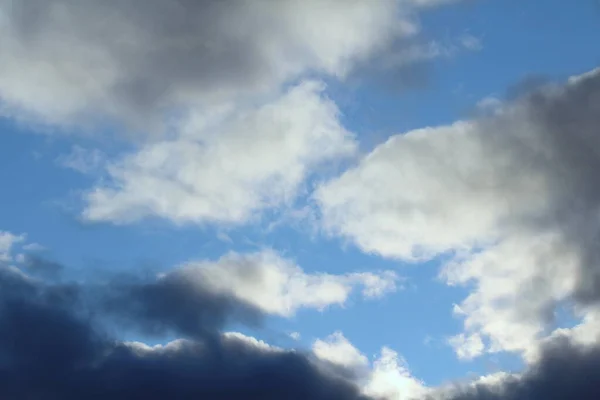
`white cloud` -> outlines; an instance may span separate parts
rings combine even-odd
[[[254,337],[243,334],[239,332],[226,332],[221,335],[226,339],[235,340],[241,342],[248,346],[249,346],[268,352],[279,352],[284,350],[278,347],[269,344],[262,340],[257,339]]]
[[[394,292],[399,288],[397,283],[399,279],[398,275],[393,271],[387,270],[389,271],[382,271],[376,274],[367,272],[357,273],[350,273],[348,276],[349,279],[354,281],[361,282],[364,286],[362,293],[365,298],[379,298],[389,293]]]
[[[379,358],[374,361],[373,367],[370,378],[364,389],[365,393],[370,396],[392,400],[407,400],[423,398],[429,391],[423,382],[412,376],[405,361],[398,353],[387,347],[383,347]]]
[[[485,347],[480,335],[478,333],[474,333],[467,336],[464,334],[459,334],[450,338],[449,343],[456,351],[457,356],[461,359],[471,359],[475,357],[479,356],[485,351]]]
[[[130,134],[161,134],[135,143],[142,146],[120,160],[107,161],[101,152],[74,147],[72,153],[57,160],[63,165],[88,174],[106,166],[109,178],[87,193],[84,217],[96,221],[130,222],[148,216],[164,218],[180,223],[242,223],[259,216],[262,210],[291,203],[307,173],[323,161],[351,154],[356,145],[337,120],[337,107],[322,95],[324,87],[318,82],[305,82],[275,101],[284,87],[308,75],[344,77],[356,66],[380,54],[399,38],[407,39],[420,31],[414,15],[421,8],[444,3],[440,1],[362,0],[296,0],[237,2],[165,2],[158,0],[126,0],[113,5],[87,0],[19,1],[0,0],[0,106],[5,114],[30,121],[76,127],[96,125],[102,131],[123,122]],[[399,54],[405,63],[414,61],[410,51]]]
[[[0,231],[0,263],[5,262],[10,262],[13,258],[11,254],[13,249],[14,245],[23,242],[25,239],[25,235],[16,235],[10,232],[4,231]]]
[[[149,345],[143,342],[135,341],[131,341],[123,342],[123,344],[134,350],[139,354],[156,352],[154,353],[165,353],[178,351],[187,345],[196,345],[200,342],[195,342],[188,339],[176,339],[163,344]],[[250,348],[253,348],[265,352],[280,352],[285,350],[271,345],[263,341],[247,335],[237,332],[225,332],[221,334],[221,338],[226,341],[234,342],[238,342]]]
[[[467,34],[461,37],[461,44],[467,49],[473,51],[478,51],[482,49],[483,47],[481,39],[472,35]]]
[[[310,361],[325,374],[356,384],[364,395],[383,400],[409,400],[421,398],[425,395],[433,392],[420,381],[412,376],[404,360],[394,351],[386,347],[382,348],[380,355],[372,363],[339,332],[335,332],[324,340],[317,340],[313,347],[313,354],[316,358],[309,357]],[[259,339],[236,332],[226,332],[220,335],[223,341],[243,345],[249,349],[270,353],[295,352],[295,350],[283,349],[269,344]],[[140,355],[156,353],[163,354],[179,351],[195,343],[185,339],[177,339],[168,343],[150,346],[142,342],[125,342],[124,344]],[[342,367],[349,372],[356,372],[356,375],[349,376],[338,370],[330,370],[328,365],[322,365],[323,361]]]
[[[97,149],[89,150],[77,145],[72,147],[70,154],[61,155],[56,159],[57,163],[62,166],[84,174],[95,173],[99,171],[105,162],[106,156],[104,153]]]
[[[369,363],[368,358],[352,345],[352,343],[346,339],[342,333],[338,331],[330,335],[326,338],[324,340],[318,339],[313,343],[312,350],[315,355],[321,359],[344,367],[353,369],[366,367]]]
[[[444,269],[442,276],[451,284],[465,285],[473,290],[458,307],[464,319],[464,333],[450,340],[461,357],[472,357],[488,351],[526,352],[547,334],[557,304],[571,299],[584,306],[597,301],[600,261],[596,243],[599,237],[597,171],[600,166],[600,143],[597,138],[597,127],[600,122],[600,74],[596,71],[571,80],[566,85],[545,87],[536,93],[496,107],[492,115],[435,128],[426,128],[394,136],[371,152],[356,166],[337,178],[320,186],[313,196],[322,214],[322,226],[328,233],[348,238],[364,251],[406,260],[431,259],[441,254],[454,254],[454,258]]]
[[[108,171],[113,181],[108,184],[101,184],[88,193],[85,217],[91,220],[108,220],[118,222],[127,222],[149,216],[157,216],[169,219],[177,223],[189,222],[202,223],[207,222],[244,223],[266,208],[283,206],[293,201],[301,184],[312,169],[327,161],[352,154],[356,147],[353,136],[339,124],[337,106],[323,95],[324,86],[318,82],[310,81],[299,84],[271,103],[231,115],[221,115],[221,121],[188,126],[189,134],[179,138],[149,144],[118,162],[109,164]]]
[[[536,207],[545,199],[539,183],[525,170],[508,182],[501,181],[511,160],[502,154],[490,154],[482,145],[478,126],[471,122],[459,122],[451,126],[421,129],[393,137],[365,157],[357,167],[346,172],[340,177],[321,186],[314,195],[323,215],[324,226],[330,232],[350,238],[364,251],[378,253],[383,256],[414,260],[427,259],[451,249],[468,248],[494,239],[502,219],[523,208]],[[503,190],[502,196],[498,196],[498,189]]]
[[[218,231],[220,232],[217,232],[216,236],[219,241],[226,243],[233,244],[233,241],[230,236],[226,233],[222,231]]]
[[[388,288],[393,288],[396,275],[390,272],[376,273],[351,273],[343,275],[335,275],[323,273],[306,273],[292,261],[281,257],[271,250],[266,250],[256,253],[246,254],[230,253],[213,262],[189,262],[174,272],[218,292],[233,295],[239,299],[255,306],[267,313],[283,316],[292,316],[298,309],[307,308],[322,310],[333,305],[343,306],[355,289],[362,288],[364,297],[370,297],[373,291],[377,292],[382,285]]]
[[[357,374],[356,379],[365,395],[388,400],[407,400],[421,398],[430,390],[421,381],[412,376],[405,361],[398,353],[387,347],[383,347],[379,356],[371,364],[366,356],[359,351],[341,332],[336,332],[323,340],[319,339],[314,342],[312,349],[313,353],[319,358],[353,371]]]
[[[354,64],[385,48],[394,38],[415,35],[419,30],[411,16],[416,8],[440,2],[383,0],[377,1],[297,0],[234,2],[127,0],[111,4],[89,0],[73,1],[1,0],[0,5],[0,95],[6,113],[36,118],[49,123],[70,124],[84,118],[107,115],[123,120],[139,128],[151,130],[164,125],[162,119],[175,108],[211,104],[271,90],[307,71],[315,71],[336,76],[344,76]]]
[[[35,252],[38,251],[42,251],[46,249],[44,246],[38,243],[32,242],[34,243],[28,243],[23,245],[22,248],[23,250]]]
[[[487,375],[479,376],[474,378],[443,384],[430,390],[428,398],[434,400],[447,400],[460,399],[464,397],[469,398],[471,393],[479,393],[492,394],[501,398],[505,390],[504,385],[511,382],[519,382],[523,376],[519,374],[512,374],[504,372],[498,372]]]
[[[564,243],[559,236],[546,234],[532,235],[515,235],[495,245],[465,258],[458,258],[446,266],[443,272],[444,278],[451,284],[465,284],[474,283],[474,287],[470,295],[459,305],[465,318],[465,328],[469,334],[463,341],[458,336],[450,342],[457,350],[458,355],[467,358],[479,355],[484,351],[478,331],[490,339],[488,351],[527,351],[532,349],[551,321],[554,308],[561,301],[567,298],[575,290],[577,271],[577,254]]]
[[[492,114],[501,112],[503,103],[499,98],[492,96],[488,96],[478,101],[476,105],[478,110]]]

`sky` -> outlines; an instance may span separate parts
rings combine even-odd
[[[596,176],[600,161],[600,3],[594,0],[239,0],[226,1],[163,0],[0,0],[0,396],[13,399],[137,398],[286,399],[594,399],[599,397],[600,330],[600,185]]]

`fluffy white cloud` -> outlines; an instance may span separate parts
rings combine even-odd
[[[468,358],[486,351],[526,351],[546,334],[557,304],[573,298],[581,306],[596,303],[600,276],[600,258],[596,244],[600,236],[598,220],[600,199],[596,172],[600,166],[600,142],[596,131],[600,121],[600,73],[593,71],[559,86],[551,86],[496,108],[492,114],[442,127],[421,129],[392,137],[369,154],[355,167],[319,188],[314,195],[322,214],[322,223],[327,232],[348,238],[365,251],[408,260],[429,259],[451,251],[455,256],[441,274],[448,282],[472,287],[472,293],[456,308],[465,319],[465,333],[450,339],[460,356]]]
[[[226,339],[235,340],[244,343],[245,345],[254,347],[263,351],[269,351],[276,352],[283,351],[283,349],[269,344],[264,341],[251,336],[246,335],[239,332],[226,332],[221,335]]]
[[[226,111],[208,118],[194,118],[186,128],[187,133],[175,139],[151,143],[123,159],[107,166],[112,182],[100,185],[86,195],[87,207],[84,214],[89,220],[109,220],[117,222],[127,222],[147,216],[158,216],[178,222],[214,222],[237,223],[245,222],[267,207],[278,207],[294,200],[299,187],[311,170],[326,161],[352,154],[356,147],[353,136],[339,124],[337,106],[323,95],[324,85],[318,82],[308,81],[292,88],[281,97],[256,109],[252,108],[232,114]]]
[[[472,333],[466,336],[464,333],[453,336],[449,339],[449,343],[456,351],[457,356],[461,359],[471,359],[475,357],[479,356],[485,351],[485,347],[480,334],[476,333]],[[462,311],[461,309],[461,314],[465,314]]]
[[[99,2],[91,0],[72,1],[66,0],[1,0],[0,6],[0,95],[5,113],[32,116],[50,123],[68,124],[99,115],[109,115],[145,130],[156,130],[173,109],[224,101],[257,92],[265,93],[306,71],[315,71],[337,76],[345,75],[354,64],[385,48],[395,38],[413,35],[419,30],[411,16],[414,9],[440,1],[354,0],[345,1],[329,0],[258,0],[249,2],[134,0]]]
[[[460,305],[461,314],[465,317],[465,328],[470,334],[464,341],[459,339],[462,335],[451,340],[459,355],[468,358],[479,355],[485,350],[481,342],[480,333],[489,338],[489,343],[486,347],[491,351],[527,351],[535,347],[536,342],[553,320],[553,313],[556,306],[571,295],[576,288],[577,268],[577,253],[563,242],[559,235],[541,234],[537,235],[514,235],[483,251],[464,258],[458,258],[446,266],[442,274],[450,284],[475,284],[471,293]]]
[[[10,262],[13,258],[11,254],[14,245],[21,242],[25,241],[25,235],[16,235],[10,232],[4,231],[0,231],[0,263],[5,262]]]
[[[323,273],[307,273],[291,261],[281,257],[271,250],[265,250],[258,253],[244,254],[230,253],[213,262],[194,262],[186,264],[174,272],[186,277],[190,282],[195,282],[214,291],[230,295],[255,306],[267,313],[283,316],[292,316],[298,309],[307,308],[322,310],[333,305],[343,306],[354,290],[361,288],[364,297],[371,297],[373,293],[382,294],[381,287],[385,286],[388,292],[395,290],[396,275],[390,271],[379,273],[351,273],[343,275],[335,275]]]
[[[314,196],[320,207],[325,227],[329,232],[351,238],[363,251],[379,253],[384,256],[411,259],[429,258],[448,249],[471,245],[486,237],[494,226],[500,212],[509,213],[510,206],[497,207],[506,201],[495,196],[492,190],[473,193],[469,186],[471,182],[463,176],[462,171],[483,178],[493,173],[493,168],[477,171],[478,167],[486,165],[485,155],[474,137],[475,131],[473,124],[461,122],[448,127],[424,129],[393,137],[365,157],[357,167],[346,172],[340,177],[320,187]]]
[[[314,195],[323,215],[324,226],[330,232],[350,238],[364,251],[377,253],[383,256],[413,260],[429,259],[448,250],[467,249],[488,243],[498,236],[506,218],[516,219],[523,214],[533,213],[543,205],[547,191],[537,172],[519,169],[516,158],[520,155],[490,147],[482,126],[474,122],[458,122],[449,126],[421,129],[392,137],[365,157],[356,168],[351,169],[339,177],[321,186]]]
[[[322,339],[318,339],[313,343],[312,350],[315,355],[321,359],[348,368],[363,368],[369,365],[369,359],[355,347],[352,344],[342,333],[338,331],[330,335],[322,341]]]
[[[364,389],[365,394],[378,398],[383,398],[393,400],[407,400],[423,398],[429,391],[423,382],[412,376],[404,359],[395,351],[387,347],[383,347],[379,356],[374,362],[370,378]]]
[[[374,398],[390,400],[407,400],[420,398],[427,394],[429,389],[425,387],[424,383],[412,376],[405,361],[398,353],[387,347],[383,347],[379,356],[371,364],[366,356],[362,353],[340,332],[336,332],[323,340],[318,338],[313,344],[312,351],[318,358],[354,371],[357,375],[356,379],[362,388],[363,393]]]
[[[195,342],[187,339],[176,339],[164,344],[149,345],[143,342],[135,341],[123,342],[123,344],[135,350],[138,354],[165,353],[174,352],[182,349],[183,347],[195,344]],[[220,335],[223,340],[233,342],[237,342],[250,348],[265,352],[280,352],[285,350],[269,344],[254,337],[237,332],[225,332]]]
[[[90,126],[105,132],[123,122],[128,133],[158,134],[121,160],[106,160],[98,150],[85,151],[76,147],[71,155],[60,157],[60,164],[88,173],[107,165],[108,179],[88,194],[84,217],[94,220],[125,222],[153,215],[179,222],[244,222],[265,208],[276,207],[292,200],[306,173],[322,161],[351,153],[355,145],[337,121],[335,105],[321,95],[322,85],[315,82],[303,83],[278,100],[268,100],[280,95],[282,88],[310,73],[341,78],[376,55],[382,55],[391,44],[416,35],[420,29],[415,19],[416,11],[445,1],[363,0],[295,0],[238,2],[138,0],[112,1],[26,0],[18,2],[0,0],[0,113],[49,125]],[[397,55],[399,65],[435,56],[439,51],[411,46]]]

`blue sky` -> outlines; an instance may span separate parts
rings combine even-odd
[[[544,339],[539,335],[525,345],[501,338],[497,350],[481,349],[473,357],[461,357],[449,338],[462,333],[481,335],[485,343],[495,338],[493,321],[464,325],[465,318],[451,311],[479,288],[496,285],[481,273],[463,286],[452,286],[439,274],[451,261],[475,256],[478,242],[509,243],[523,231],[507,233],[486,223],[488,216],[504,221],[504,211],[477,214],[483,225],[464,233],[455,223],[468,214],[448,208],[449,218],[423,212],[447,194],[443,188],[414,215],[411,210],[372,223],[360,218],[374,214],[379,197],[389,199],[384,211],[413,204],[403,192],[433,196],[432,190],[410,186],[432,171],[426,166],[441,163],[438,152],[415,147],[413,161],[403,149],[378,168],[395,168],[401,178],[374,182],[358,174],[388,138],[422,128],[451,126],[457,120],[479,120],[482,99],[496,99],[495,107],[510,109],[522,84],[535,77],[561,88],[568,78],[595,69],[600,63],[597,39],[600,35],[600,6],[596,1],[526,0],[434,1],[424,8],[406,1],[375,1],[363,7],[374,9],[375,26],[353,14],[344,14],[333,5],[302,10],[310,17],[313,13],[336,14],[337,33],[324,28],[318,18],[286,28],[276,23],[287,8],[268,10],[266,35],[248,38],[258,50],[269,35],[281,35],[280,45],[299,51],[283,61],[253,56],[252,62],[270,64],[247,73],[260,84],[239,88],[227,77],[214,76],[212,84],[177,66],[160,77],[173,92],[156,101],[184,115],[216,116],[220,105],[231,107],[227,117],[206,128],[183,117],[167,130],[161,129],[166,113],[125,92],[136,83],[147,96],[153,95],[144,74],[153,73],[147,48],[133,54],[131,64],[116,62],[105,67],[121,79],[105,84],[105,70],[90,68],[78,44],[119,58],[123,51],[89,38],[83,21],[72,20],[62,32],[51,18],[39,30],[50,29],[49,42],[65,34],[76,50],[69,54],[59,45],[28,42],[10,22],[3,26],[11,50],[1,56],[0,78],[0,181],[2,185],[0,230],[27,238],[11,247],[12,264],[19,265],[17,254],[36,254],[65,266],[62,279],[94,280],[97,273],[133,273],[171,271],[192,261],[215,262],[228,253],[249,254],[270,250],[311,274],[325,273],[338,276],[355,272],[379,273],[386,270],[396,273],[395,289],[369,299],[354,289],[340,305],[333,302],[322,307],[302,306],[288,315],[270,314],[264,327],[255,329],[235,324],[231,328],[278,346],[310,350],[316,341],[339,331],[362,353],[375,360],[382,346],[390,347],[406,360],[411,375],[430,388],[451,381],[503,371],[519,371],[529,362],[526,353]],[[163,196],[170,180],[179,180],[178,167],[202,177],[212,172],[210,150],[231,156],[233,168],[250,169],[280,151],[274,138],[288,128],[289,144],[302,129],[332,130],[332,137],[306,139],[297,146],[307,146],[296,164],[281,167],[286,176],[275,178],[280,167],[271,163],[263,168],[274,168],[264,182],[245,175],[232,182],[258,192],[265,206],[246,206],[246,197],[200,179],[192,202],[168,197],[159,208],[151,199]],[[206,140],[185,132],[198,128],[215,146],[190,157],[207,159],[196,167],[180,163],[179,146],[165,156],[174,158],[144,172],[144,179],[169,168],[171,175],[155,187],[151,180],[136,189],[124,175],[140,183],[143,170],[161,150],[151,147],[163,140]],[[282,107],[315,107],[316,119],[293,131],[284,124],[263,127],[264,119],[252,115],[265,104],[276,104],[275,117],[289,111]],[[285,93],[310,78],[327,84],[296,103],[278,103]],[[242,162],[244,145],[230,150],[230,144],[258,140],[263,130],[273,132],[255,161]],[[228,216],[215,217],[183,207],[198,207],[218,189],[212,209],[223,204]],[[177,336],[150,337],[134,332],[120,332],[122,339],[164,344]],[[395,37],[386,27],[401,24],[404,18],[417,26],[413,34]],[[521,216],[520,206],[538,198],[526,193],[508,209]],[[453,225],[449,235],[428,231],[441,222]],[[481,301],[465,312],[477,318],[479,310],[496,303]],[[353,37],[364,33],[364,40],[337,43],[339,32]],[[319,140],[331,140],[333,155],[313,146]],[[582,320],[561,314],[559,325],[572,327]],[[448,160],[484,159],[488,156],[465,153]],[[241,64],[230,73],[245,74],[242,54],[238,61],[215,60]],[[395,54],[396,50],[403,66],[383,67]],[[325,44],[315,44],[310,35],[321,29]],[[446,143],[448,155],[465,144],[459,141]],[[427,257],[412,258],[418,245],[429,250]],[[338,149],[350,142],[358,149],[349,155]],[[200,62],[176,53],[174,63]],[[162,46],[155,31],[149,41],[151,49]],[[329,50],[346,45],[352,58]],[[570,297],[558,289],[548,296],[562,300]],[[401,52],[407,49],[423,52],[414,59]],[[230,129],[235,131],[230,141],[218,142]],[[103,193],[101,200],[89,200],[95,189]],[[24,244],[39,243],[40,250],[23,249]],[[298,123],[295,109],[289,109],[291,124]],[[224,96],[211,93],[220,86],[223,79]],[[331,117],[325,102],[339,109]],[[74,79],[87,78],[83,90]],[[299,341],[289,337],[291,331],[301,334]],[[487,207],[484,201],[464,207]],[[296,180],[296,167],[302,168],[302,177]],[[185,74],[185,79],[174,78],[169,74]],[[216,168],[215,177],[229,170]],[[147,149],[146,158],[133,159]],[[476,161],[466,167],[479,170]]]

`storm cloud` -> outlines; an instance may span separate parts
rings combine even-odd
[[[152,286],[141,286],[124,291],[123,304],[129,319],[145,327],[150,321],[168,325],[176,332],[193,338],[179,340],[164,346],[149,347],[141,344],[120,342],[106,335],[98,323],[99,313],[111,312],[101,309],[89,309],[90,302],[83,302],[85,288],[77,285],[48,285],[32,280],[16,270],[4,269],[0,272],[0,394],[9,399],[55,399],[104,398],[125,399],[207,398],[216,399],[362,399],[357,387],[343,378],[334,375],[316,360],[302,353],[262,347],[235,336],[219,334],[219,321],[230,313],[231,300],[195,294],[185,299],[189,291],[175,290],[176,283]],[[197,315],[185,315],[185,306],[194,307]],[[129,312],[128,301],[136,302],[135,312]],[[187,317],[198,322],[191,325],[185,321]]]
[[[526,400],[533,399],[556,400],[563,399],[590,400],[600,398],[600,347],[589,348],[572,343],[567,338],[560,338],[546,345],[540,360],[522,375],[502,375],[495,379],[491,379],[487,382],[478,382],[460,389],[451,390],[452,395],[439,396],[446,400]]]

